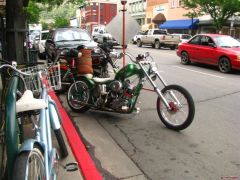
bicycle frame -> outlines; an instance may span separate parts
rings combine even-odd
[[[60,118],[58,110],[57,110],[55,102],[51,99],[47,92],[47,90],[46,85],[43,85],[43,87],[41,97],[46,102],[47,106],[46,108],[40,110],[39,125],[40,123],[39,128],[35,123],[35,139],[29,139],[22,144],[20,149],[19,152],[27,151],[32,150],[35,144],[36,144],[41,147],[43,151],[45,162],[44,160],[46,180],[52,179],[56,179],[56,173],[54,167],[57,158],[58,158],[56,149],[52,147],[52,142],[51,129],[59,129],[61,126]]]
[[[7,158],[8,174],[9,179],[11,179],[12,174],[11,170],[12,171],[14,164],[15,159],[18,153],[19,148],[18,146],[19,142],[18,137],[18,126],[16,116],[16,94],[18,83],[18,77],[16,76],[14,76],[10,79],[8,89],[6,96],[5,105],[5,124],[6,122],[5,129],[6,149]]]

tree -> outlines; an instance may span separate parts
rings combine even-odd
[[[79,5],[71,4],[73,3],[67,3],[69,4],[65,4],[52,8],[51,11],[47,10],[43,10],[40,15],[40,22],[43,23],[47,23],[52,27],[59,27],[68,26],[70,23],[69,19],[70,19],[75,16],[76,12],[76,9],[78,9]]]
[[[49,4],[49,8],[53,7],[55,5],[62,5],[60,4],[71,2],[77,4],[82,4],[84,0],[16,0],[6,0],[6,51],[7,57],[4,57],[10,60],[15,60],[18,62],[22,63],[26,62],[24,59],[24,43],[25,35],[27,31],[27,18],[26,9],[30,3],[38,3]]]
[[[213,25],[216,27],[217,31],[220,31],[225,23],[227,22],[227,20],[235,15],[238,15],[240,11],[240,1],[238,0],[182,0],[182,7],[191,11],[190,12],[194,13],[194,15],[198,15],[209,14],[213,20]]]

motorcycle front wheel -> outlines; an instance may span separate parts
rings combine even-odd
[[[67,101],[69,106],[72,110],[72,111],[76,112],[83,113],[89,110],[90,108],[89,106],[85,105],[85,104],[89,102],[90,96],[90,91],[88,85],[83,81],[77,81],[71,85],[68,90],[67,97]]]
[[[178,130],[182,130],[188,127],[192,122],[194,117],[195,111],[195,107],[194,102],[189,92],[184,88],[178,85],[169,85],[162,89],[162,93],[164,97],[167,101],[170,107],[170,109],[167,108],[163,102],[160,97],[158,97],[157,102],[157,111],[160,118],[167,128],[178,131]]]

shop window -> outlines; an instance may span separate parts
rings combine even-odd
[[[147,24],[150,24],[151,22],[151,18],[147,18]]]

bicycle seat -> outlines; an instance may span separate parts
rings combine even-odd
[[[36,110],[40,109],[48,107],[47,106],[47,105],[43,99],[37,99],[33,97],[33,94],[31,90],[26,90],[23,95],[16,103],[16,110],[17,114],[19,112],[29,111],[32,110]]]

